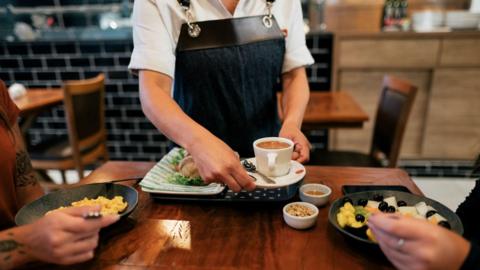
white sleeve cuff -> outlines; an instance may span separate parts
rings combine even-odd
[[[145,48],[141,49],[135,48],[133,50],[128,68],[132,73],[137,74],[137,71],[142,69],[156,71],[167,75],[173,79],[175,70],[175,56],[171,52],[167,51],[166,52],[150,50]]]
[[[285,55],[282,71],[282,73],[285,73],[299,67],[308,66],[314,64],[314,60],[311,54],[306,45],[303,45],[291,51],[287,51]]]

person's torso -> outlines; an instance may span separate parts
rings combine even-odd
[[[14,181],[15,173],[16,155],[15,146],[13,142],[13,134],[8,130],[4,124],[0,120],[0,230],[14,225],[13,220],[15,213],[17,210],[16,195]]]
[[[251,144],[257,139],[263,137],[278,136],[279,122],[277,111],[276,86],[281,74],[285,50],[285,42],[283,34],[274,17],[269,17],[267,8],[263,15],[208,21],[201,21],[195,18],[191,21],[200,29],[198,37],[190,32],[192,25],[184,24],[180,36],[176,50],[176,62],[174,86],[174,98],[183,110],[193,119],[229,145],[242,156],[251,156],[253,153]],[[263,6],[267,7],[267,1],[262,0]],[[272,23],[265,23],[265,19],[269,19]]]

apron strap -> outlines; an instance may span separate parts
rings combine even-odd
[[[194,17],[191,10],[191,1],[189,0],[177,0],[180,6],[184,9],[186,16],[187,24],[189,29],[188,30],[189,35],[193,38],[197,38],[200,34],[202,30],[198,24],[194,22]],[[265,27],[270,28],[273,26],[273,20],[272,7],[275,0],[265,0],[266,2],[268,14],[263,17],[263,23]]]

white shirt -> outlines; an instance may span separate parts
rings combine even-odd
[[[160,72],[174,78],[175,62],[175,53],[182,23],[186,23],[186,17],[184,11],[176,0],[135,0],[132,17],[133,23],[133,31],[134,49],[132,53],[129,68],[132,71],[144,69]],[[282,30],[287,30],[286,49],[282,71],[284,73],[298,67],[312,65],[314,61],[306,45],[303,21],[303,17],[300,0],[278,0],[274,2],[272,12]],[[263,15],[267,13],[266,0],[240,0],[233,15],[226,9],[221,0],[191,0],[191,7],[196,21],[215,20],[250,16]]]

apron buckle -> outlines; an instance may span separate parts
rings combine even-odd
[[[190,24],[189,22],[188,27],[188,33],[192,38],[196,38],[200,35],[201,31],[201,29],[199,25],[197,24]]]

